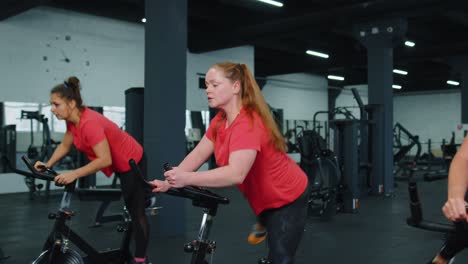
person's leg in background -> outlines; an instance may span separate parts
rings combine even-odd
[[[149,241],[149,223],[145,213],[145,191],[142,184],[134,174],[131,172],[121,173],[119,174],[123,196],[128,210],[132,219],[132,226],[134,234],[135,246],[135,250],[134,255],[135,259],[135,263],[146,263],[146,253]],[[144,158],[143,158],[138,165],[141,171],[144,173],[146,168]]]

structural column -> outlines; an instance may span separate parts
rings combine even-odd
[[[370,181],[371,193],[377,194],[383,192],[387,195],[391,195],[394,191],[393,164],[393,92],[392,88],[393,82],[393,48],[395,43],[401,43],[402,38],[406,31],[407,26],[405,20],[397,19],[392,20],[378,21],[355,26],[355,35],[367,49],[368,65],[368,109],[371,120],[369,127],[371,131],[369,141],[371,147],[370,152],[370,156],[372,160],[371,168]]]
[[[145,28],[145,77],[144,100],[144,131],[143,135],[144,147],[148,161],[147,174],[150,179],[154,178],[163,179],[163,164],[167,162],[174,166],[178,165],[185,156],[185,136],[186,82],[187,27],[187,0],[145,0],[146,21]],[[163,207],[164,212],[151,220],[152,238],[156,232],[158,238],[185,234],[185,203],[183,199],[160,194],[158,205]]]
[[[453,81],[459,81],[460,83],[461,101],[461,119],[460,123],[464,124],[468,124],[468,56],[464,56],[462,57],[458,57],[451,60],[451,64],[454,69],[458,74],[458,79]]]
[[[460,80],[461,100],[461,123],[463,124],[467,124],[468,122],[468,65],[466,65],[462,70],[460,73]]]

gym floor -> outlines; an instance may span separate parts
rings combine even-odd
[[[302,264],[315,263],[375,263],[384,264],[407,263],[426,263],[442,245],[444,234],[422,230],[407,226],[405,220],[409,213],[407,184],[399,181],[393,198],[377,197],[363,197],[360,202],[360,212],[356,214],[338,214],[332,222],[321,222],[313,218],[309,219],[304,236],[297,254],[296,263]],[[55,211],[58,206],[60,194],[47,200],[39,198],[29,201],[27,193],[0,195],[0,209],[2,213],[0,219],[0,247],[11,258],[5,263],[30,263],[40,252],[42,244],[52,225],[52,221],[47,219],[48,213]],[[230,198],[232,204],[220,208],[216,217],[210,237],[217,241],[217,249],[213,257],[213,263],[231,264],[246,263],[256,263],[259,257],[266,255],[267,249],[264,243],[257,245],[251,245],[246,242],[247,235],[254,220],[250,209],[238,190],[234,188],[218,189],[217,192]],[[201,217],[201,209],[192,207],[187,201],[187,231],[184,236],[176,236],[159,240],[157,229],[153,234],[148,256],[153,263],[189,263],[190,255],[183,252],[182,245],[196,237]],[[120,234],[115,232],[116,223],[108,223],[98,228],[89,228],[99,203],[74,200],[73,205],[76,214],[71,223],[71,227],[97,247],[102,249],[117,247]],[[446,195],[446,180],[429,183],[419,182],[420,195],[423,205],[425,219],[444,222],[440,209]],[[454,263],[468,263],[468,252],[461,252]],[[119,204],[115,204],[107,212],[117,212]],[[163,208],[159,214],[165,214]]]

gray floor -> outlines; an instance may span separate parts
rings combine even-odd
[[[340,214],[331,222],[320,222],[313,218],[309,219],[304,237],[297,254],[296,263],[302,264],[313,263],[378,263],[382,264],[409,263],[426,263],[441,245],[444,237],[442,233],[426,231],[407,226],[405,220],[409,214],[407,184],[399,181],[394,198],[366,197],[360,200],[360,212],[356,214]],[[30,263],[40,251],[42,243],[51,227],[53,221],[47,220],[47,214],[57,209],[59,198],[52,198],[47,201],[40,199],[30,201],[27,194],[15,194],[11,195],[0,195],[0,209],[2,213],[0,220],[0,248],[11,257],[6,263]],[[213,263],[255,263],[259,257],[266,255],[267,249],[264,244],[252,246],[247,243],[246,238],[249,230],[254,221],[254,217],[242,196],[236,189],[218,189],[220,194],[230,197],[232,204],[220,207],[210,237],[217,241],[217,250],[213,257]],[[187,230],[184,235],[163,238],[158,231],[153,229],[149,255],[153,263],[189,263],[190,256],[182,251],[182,244],[196,237],[202,211],[187,204]],[[71,223],[72,228],[99,248],[117,247],[119,234],[115,232],[115,223],[109,223],[100,228],[89,228],[99,203],[74,201],[76,216]],[[420,183],[420,196],[423,201],[425,218],[437,221],[444,222],[440,209],[446,194],[446,180],[430,183]],[[468,253],[464,252],[457,257],[456,263],[468,263]],[[117,203],[110,211],[119,209]],[[151,221],[158,221],[157,216]],[[159,214],[164,214],[164,208]]]

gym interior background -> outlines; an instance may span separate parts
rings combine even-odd
[[[350,89],[356,88],[365,105],[369,102],[367,55],[369,44],[359,38],[397,31],[391,41],[392,68],[407,72],[402,75],[393,71],[385,75],[395,86],[380,89],[392,90],[392,124],[400,123],[413,135],[417,135],[423,151],[442,158],[442,141],[460,144],[465,134],[468,108],[461,98],[466,98],[468,71],[468,40],[465,33],[468,28],[468,10],[464,1],[322,1],[283,1],[284,7],[269,6],[257,1],[189,0],[176,2],[171,8],[187,5],[187,43],[185,67],[178,72],[185,84],[179,91],[185,91],[185,114],[176,118],[185,119],[185,133],[189,141],[196,141],[200,131],[192,128],[190,112],[200,112],[205,126],[209,119],[209,111],[201,82],[208,67],[219,61],[235,61],[247,64],[254,73],[270,106],[281,109],[283,132],[299,127],[311,129],[314,112],[331,110],[330,98],[337,94],[333,108],[345,107],[352,115],[360,117],[358,105]],[[163,67],[172,62],[148,56],[148,23],[141,22],[149,3],[142,0],[94,1],[24,1],[3,1],[0,5],[0,70],[2,82],[0,100],[3,104],[1,126],[16,125],[16,157],[27,153],[33,136],[35,145],[42,145],[43,126],[36,120],[21,118],[21,110],[36,111],[48,118],[52,140],[60,141],[65,126],[52,116],[48,104],[50,88],[74,74],[83,82],[82,94],[87,105],[102,107],[103,113],[125,128],[125,92],[128,88],[149,86],[146,77],[152,62]],[[405,223],[410,213],[406,182],[396,181],[392,194],[361,197],[359,213],[338,215],[330,222],[321,222],[311,216],[298,256],[298,263],[324,262],[381,263],[411,263],[428,261],[442,243],[443,234],[414,228]],[[40,197],[30,200],[24,178],[11,172],[0,173],[0,207],[6,216],[0,222],[0,249],[10,256],[6,263],[26,263],[38,255],[50,225],[46,213],[57,208],[57,200]],[[227,263],[252,262],[266,253],[265,246],[252,246],[244,242],[254,218],[244,200],[236,190],[224,189],[219,191],[232,199],[229,208],[220,208],[212,235],[219,244],[213,262]],[[195,238],[200,212],[187,201],[184,205],[186,227],[182,234],[162,235],[154,229],[150,256],[157,264],[159,259],[176,263],[188,262],[182,254],[182,241]],[[445,198],[446,179],[429,183],[422,181],[420,187],[426,218],[444,222],[440,210]],[[74,222],[85,235],[107,237],[114,236],[111,228],[87,230],[87,216],[93,215],[99,204],[76,201],[80,217]],[[98,172],[96,186],[107,186],[113,182]],[[305,50],[315,50],[330,57],[326,58],[310,56]],[[324,133],[327,115],[319,115],[318,119]],[[156,90],[172,90],[171,82],[167,81]],[[165,209],[161,209],[154,222],[165,218]],[[468,254],[458,256],[460,264],[468,260]],[[414,158],[416,152],[414,147],[407,154],[408,159]],[[160,39],[172,34],[168,31],[158,32]],[[161,123],[160,129],[172,129],[165,122],[154,120]],[[328,75],[343,76],[344,80],[334,80]],[[300,153],[290,153],[291,157],[300,160]],[[170,160],[175,165],[180,160]],[[18,158],[16,166],[22,166]],[[170,100],[179,100],[171,95]]]

